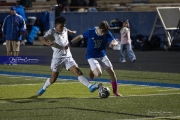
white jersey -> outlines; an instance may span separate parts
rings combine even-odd
[[[48,40],[53,41],[55,40],[55,44],[56,43],[61,46],[64,47],[69,43],[68,38],[68,29],[66,28],[65,27],[61,33],[55,30],[55,28],[52,29],[49,29],[44,36],[44,37],[48,42]],[[58,48],[52,47],[53,51],[53,58],[65,58],[70,57],[72,56],[70,50],[68,46],[68,49],[63,49],[65,48],[60,49]]]

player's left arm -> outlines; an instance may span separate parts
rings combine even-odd
[[[109,45],[110,48],[112,48],[117,45],[118,45],[118,43],[116,39],[115,39],[111,41]]]
[[[108,38],[110,41],[109,47],[112,48],[117,45],[118,45],[118,41],[114,38],[110,32],[108,34]]]
[[[74,30],[72,31],[68,29],[68,34],[76,34],[76,31]]]

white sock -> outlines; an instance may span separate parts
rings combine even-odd
[[[50,78],[48,78],[45,83],[43,87],[44,90],[50,86],[51,84],[50,82]]]
[[[90,84],[88,80],[82,75],[78,77],[78,80],[83,84],[89,88],[92,84]]]

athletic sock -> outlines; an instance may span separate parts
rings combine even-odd
[[[50,78],[48,78],[45,83],[43,87],[44,90],[50,86],[51,84],[50,82]]]
[[[92,84],[90,84],[88,80],[82,75],[78,77],[78,80],[83,84],[89,88]]]
[[[117,84],[117,80],[115,81],[111,81],[113,92],[113,93],[117,93],[117,88],[118,88]]]

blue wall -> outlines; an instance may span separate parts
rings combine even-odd
[[[67,20],[67,28],[68,28],[72,30],[77,30],[77,34],[81,34],[87,30],[89,28],[91,28],[95,26],[98,26],[101,21],[104,20],[108,21],[110,24],[110,21],[117,18],[120,20],[124,20],[128,19],[130,23],[131,31],[131,35],[134,36],[138,34],[143,34],[141,35],[149,36],[151,32],[157,13],[158,12],[86,12],[82,13],[74,12],[67,12],[65,13],[61,13],[61,15],[65,17]],[[111,30],[114,36],[114,37],[118,38],[120,37],[119,32],[115,32],[112,30]],[[161,30],[159,31],[156,32],[162,33],[163,31]]]
[[[147,36],[149,36],[151,32],[157,13],[158,12],[82,12],[84,13],[78,12],[64,12],[60,14],[65,17],[67,20],[67,25],[65,26],[71,30],[76,30],[77,32],[77,34],[75,35],[81,34],[86,31],[86,30],[95,26],[98,26],[101,21],[104,20],[108,21],[110,24],[110,21],[117,18],[120,20],[124,20],[128,19],[130,23],[131,31],[131,36],[136,36],[134,35],[141,34]],[[48,12],[46,19],[47,19],[46,26],[46,30],[50,28],[54,27],[54,19],[55,17],[54,12]],[[34,16],[40,19],[42,19],[42,13],[26,13],[28,18],[28,16]],[[0,21],[3,21],[6,16],[11,13],[0,13]],[[119,30],[118,32],[113,30],[111,30],[114,37],[119,39],[120,35],[119,34]],[[162,29],[159,30],[155,32],[159,34],[164,34],[164,30]]]

